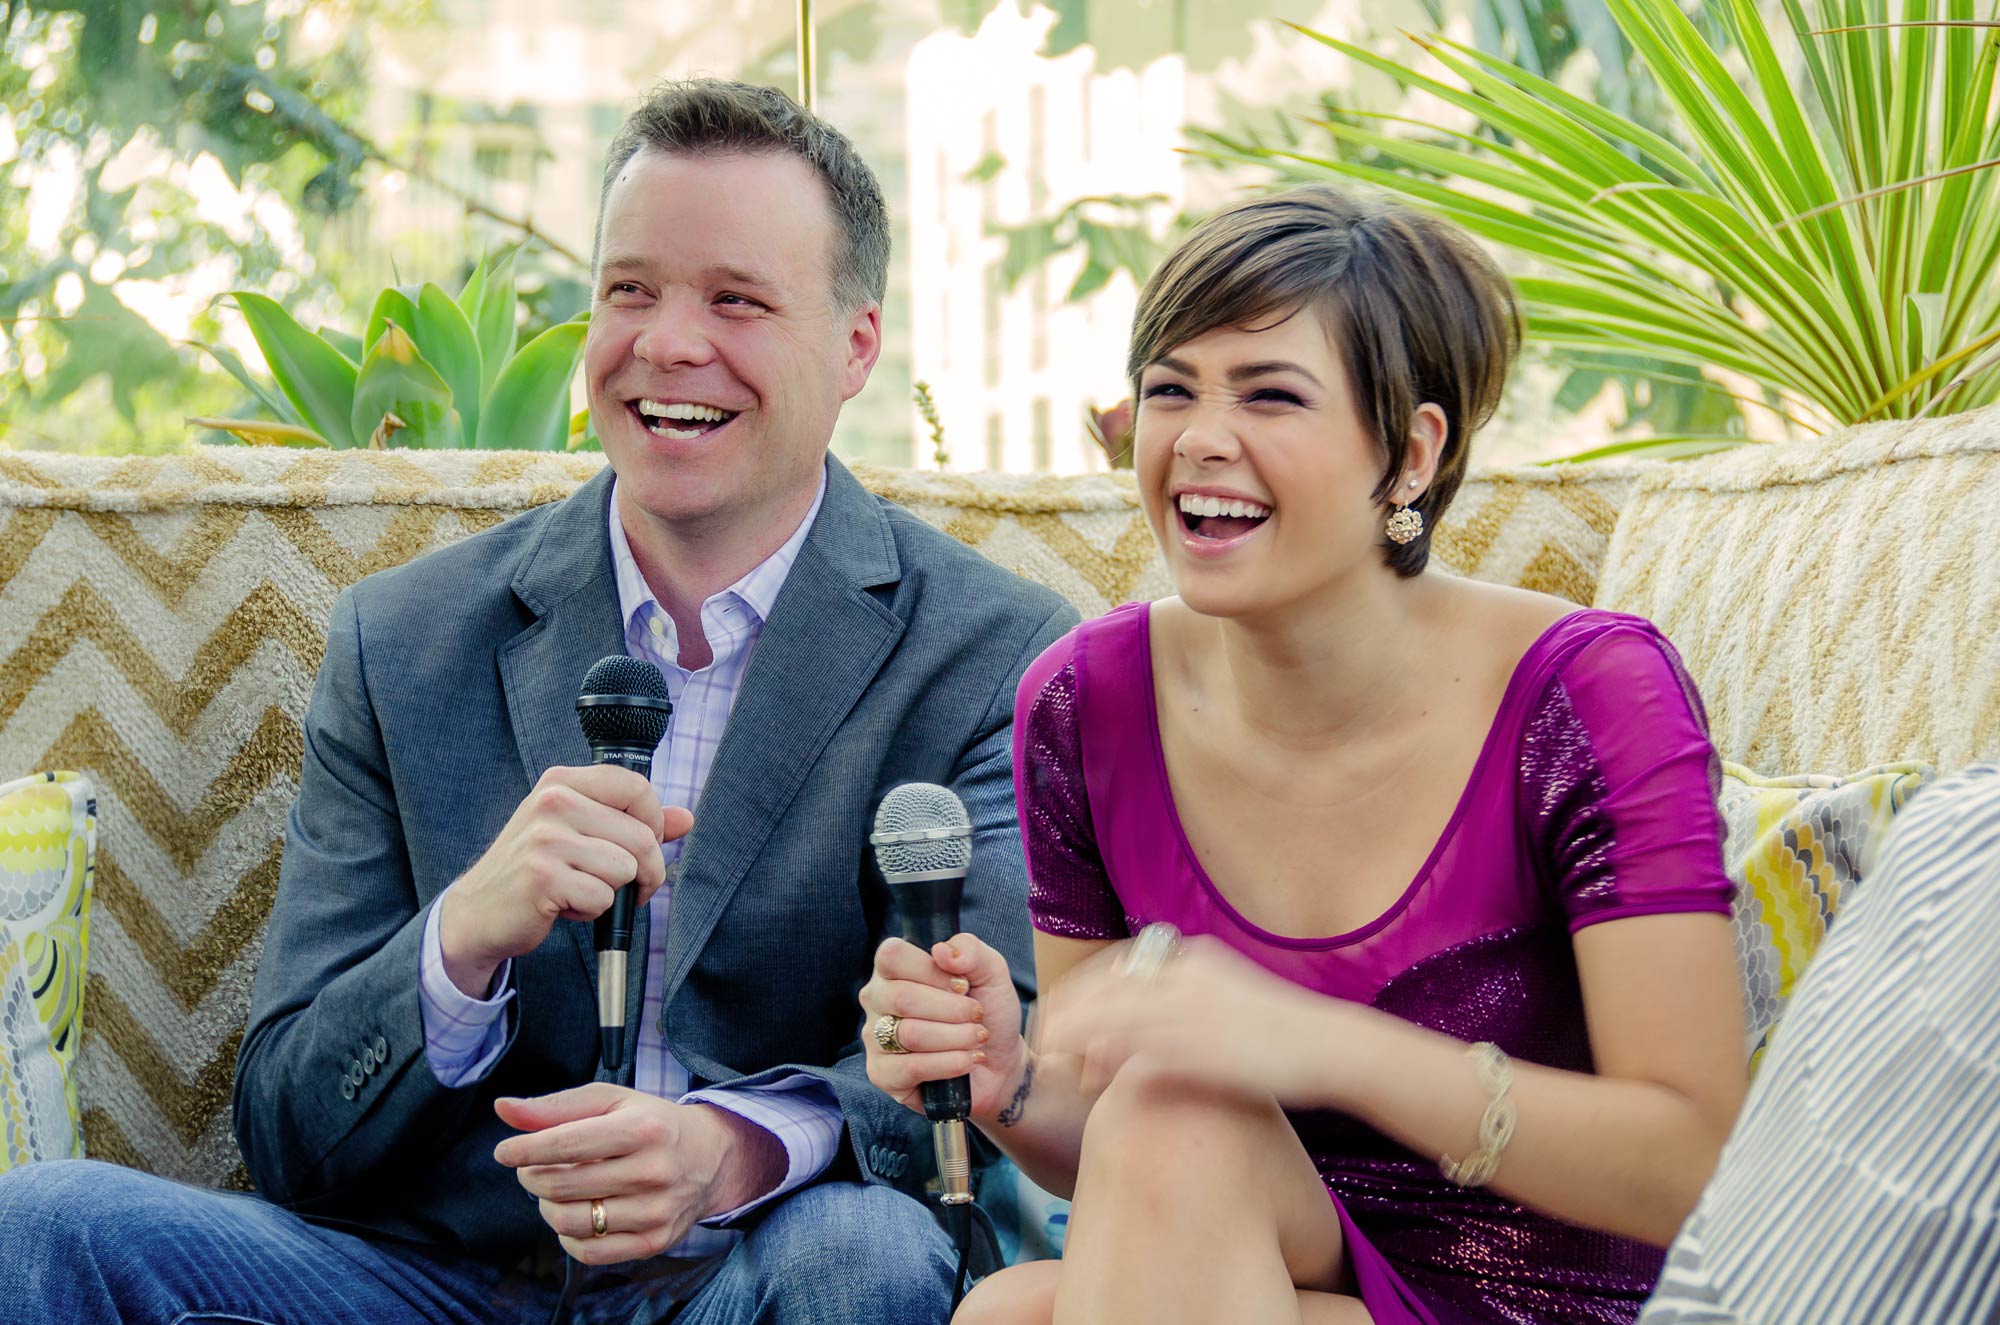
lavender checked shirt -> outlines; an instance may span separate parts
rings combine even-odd
[[[613,491],[608,530],[627,653],[659,665],[675,707],[668,730],[653,758],[652,782],[662,804],[696,807],[759,634],[823,503],[826,481],[822,470],[819,493],[795,533],[765,561],[702,604],[700,616],[713,656],[708,666],[692,672],[679,667],[677,628],[647,585],[632,555]],[[844,1119],[830,1088],[810,1077],[798,1074],[753,1088],[688,1091],[690,1077],[661,1035],[641,1033],[637,1041],[634,1088],[660,1097],[722,1107],[772,1132],[786,1147],[789,1171],[776,1189],[742,1207],[704,1220],[667,1254],[698,1258],[725,1252],[739,1236],[720,1225],[802,1186],[822,1173],[836,1154]],[[429,1064],[440,1082],[454,1088],[480,1080],[496,1065],[505,1043],[503,1013],[514,996],[504,964],[492,984],[504,992],[491,999],[468,999],[444,971],[436,906],[422,935],[420,997]],[[659,1026],[668,913],[684,839],[663,844],[668,881],[650,900],[650,937],[641,1027]]]

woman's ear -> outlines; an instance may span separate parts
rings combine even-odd
[[[1391,500],[1400,503],[1413,502],[1429,489],[1435,477],[1449,439],[1449,423],[1442,408],[1433,402],[1424,402],[1413,412],[1409,428],[1402,472],[1390,496]]]

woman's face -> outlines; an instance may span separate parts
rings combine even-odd
[[[1337,350],[1318,315],[1303,310],[1262,321],[1258,329],[1218,328],[1175,347],[1142,370],[1133,447],[1142,502],[1183,601],[1206,616],[1241,617],[1288,606],[1357,573],[1388,572],[1381,553],[1381,510],[1371,498],[1382,474],[1382,450],[1362,420]]]

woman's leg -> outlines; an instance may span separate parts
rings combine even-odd
[[[1340,1225],[1324,1184],[1275,1103],[1224,1094],[1182,1080],[1164,1079],[1136,1060],[1121,1070],[1091,1111],[1052,1315],[1058,1325],[1191,1322],[1363,1322],[1369,1317],[1350,1292]]]
[[[967,1297],[952,1318],[952,1325],[1051,1325],[1063,1262],[1051,1260],[1026,1263],[1010,1267],[984,1279]],[[1355,1297],[1301,1291],[1297,1295],[1301,1325],[1371,1325],[1367,1311]]]
[[[1046,1260],[1024,1263],[1006,1268],[984,1279],[968,1294],[952,1318],[951,1325],[1048,1325],[1052,1317],[1062,1266],[1062,1261]]]

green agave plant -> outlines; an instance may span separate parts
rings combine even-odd
[[[1611,15],[1673,112],[1674,132],[1665,135],[1571,93],[1515,64],[1440,36],[1413,38],[1461,82],[1428,77],[1364,48],[1300,28],[1301,33],[1471,114],[1481,131],[1463,134],[1419,125],[1430,141],[1369,126],[1402,118],[1350,112],[1317,125],[1356,153],[1344,160],[1206,135],[1212,156],[1346,176],[1399,195],[1531,260],[1540,272],[1519,278],[1531,339],[1569,360],[1628,366],[1641,359],[1732,373],[1755,393],[1728,392],[1810,434],[1868,420],[1967,410],[2000,399],[2000,99],[2000,21],[1973,13],[1973,0],[1908,0],[1894,9],[1864,0],[1781,1],[1798,49],[1788,64],[1754,0],[1727,0],[1719,6],[1728,41],[1712,45],[1672,0],[1605,0]],[[1694,454],[1738,443],[1742,437],[1645,438],[1590,453]]]
[[[586,327],[582,317],[551,327],[517,350],[514,250],[490,262],[482,258],[455,300],[435,284],[383,289],[358,337],[329,327],[310,333],[276,302],[261,294],[239,290],[233,296],[269,366],[276,387],[253,376],[234,353],[219,346],[201,346],[271,412],[275,421],[195,418],[189,425],[219,429],[250,443],[300,446],[516,449],[561,449],[582,444],[582,415],[571,417],[569,387],[580,359]]]

